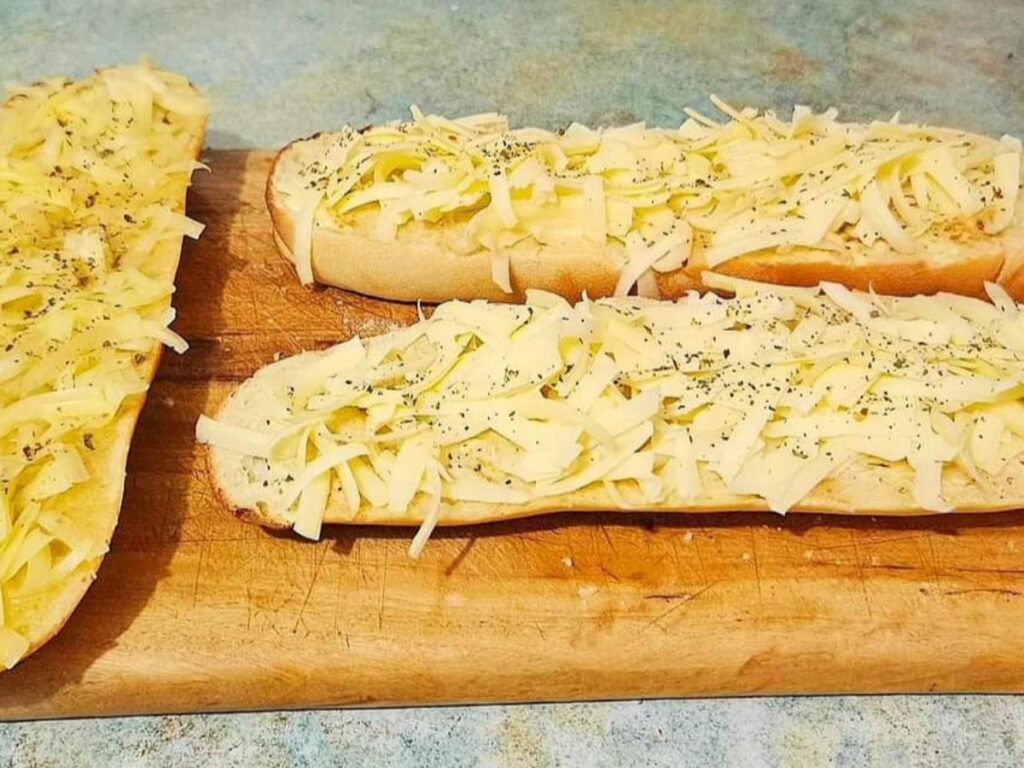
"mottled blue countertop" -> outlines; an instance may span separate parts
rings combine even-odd
[[[409,103],[451,114],[500,109],[518,122],[556,126],[576,121],[679,123],[684,105],[705,108],[711,91],[733,102],[786,109],[795,102],[838,107],[847,118],[887,117],[900,109],[905,119],[943,123],[993,133],[1024,133],[1024,5],[1018,0],[903,2],[852,1],[684,2],[471,2],[464,0],[393,2],[227,2],[223,0],[4,0],[0,5],[0,80],[24,81],[55,74],[83,74],[96,66],[133,61],[146,52],[161,66],[185,72],[210,95],[214,108],[209,143],[216,147],[275,147],[295,137],[348,122],[360,125],[402,116]],[[1019,697],[913,697],[779,698],[158,717],[0,725],[0,764],[9,766],[340,765],[556,766],[561,765],[1024,765],[1024,700]]]

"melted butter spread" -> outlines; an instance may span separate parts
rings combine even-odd
[[[940,512],[951,508],[943,494],[943,472],[954,464],[982,484],[1024,449],[1024,314],[999,286],[989,285],[992,303],[954,295],[888,299],[827,283],[813,289],[772,287],[707,273],[711,285],[736,297],[691,294],[673,303],[626,297],[571,305],[556,296],[532,291],[525,306],[453,302],[440,305],[428,320],[384,336],[350,342],[268,366],[244,386],[245,402],[229,424],[201,417],[198,439],[233,452],[242,464],[234,499],[291,522],[298,533],[315,538],[332,494],[353,514],[376,508],[402,513],[419,496],[427,501],[427,526],[435,523],[442,505],[461,502],[521,504],[601,485],[624,506],[695,501],[703,495],[702,477],[716,476],[729,493],[762,499],[775,511],[785,512],[834,474],[857,460],[911,467],[913,479],[906,505]]]
[[[647,128],[643,123],[596,131],[574,123],[560,134],[535,128],[510,129],[505,118],[492,113],[453,120],[412,110],[414,120],[357,130],[350,129],[303,144],[299,166],[280,178],[280,189],[297,222],[292,250],[301,279],[312,282],[312,232],[320,215],[344,227],[361,211],[376,211],[375,237],[393,241],[407,222],[457,220],[459,233],[452,246],[467,253],[483,249],[491,252],[495,283],[510,292],[506,248],[529,237],[540,244],[561,241],[619,242],[627,255],[615,295],[652,284],[653,273],[677,270],[699,254],[701,268],[716,266],[745,255],[802,248],[824,250],[848,261],[875,251],[942,260],[960,231],[998,234],[1012,223],[1020,186],[1021,142],[1008,136],[997,139],[945,129],[891,122],[840,123],[834,109],[819,114],[798,106],[789,121],[749,108],[740,111],[712,98],[727,119],[722,123],[694,112],[678,130]]]
[[[146,391],[154,353],[161,341],[181,351],[186,343],[169,329],[174,270],[182,235],[198,236],[202,227],[180,213],[195,162],[192,157],[205,126],[206,106],[184,78],[140,65],[101,71],[84,81],[51,80],[11,91],[0,115],[0,663],[10,668],[29,647],[23,609],[70,577],[83,563],[105,553],[104,524],[91,525],[83,511],[95,499],[98,514],[109,516],[119,496],[97,490],[68,502],[68,493],[90,483],[90,457],[112,449],[98,437],[114,438],[110,426],[129,399]]]

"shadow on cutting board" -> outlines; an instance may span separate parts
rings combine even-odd
[[[449,576],[456,571],[480,539],[556,532],[563,529],[581,528],[612,529],[616,528],[643,529],[650,533],[661,532],[683,536],[695,530],[708,534],[726,530],[767,528],[778,529],[801,538],[818,531],[857,531],[882,536],[895,533],[925,532],[955,538],[961,531],[1004,528],[1018,530],[1024,510],[988,513],[940,514],[907,517],[853,516],[794,513],[785,516],[764,512],[668,513],[622,512],[558,512],[506,521],[438,528],[430,535],[433,540],[465,540],[463,545],[444,572]],[[412,540],[416,528],[333,525],[324,530],[324,537],[334,540],[333,549],[343,555],[349,554],[359,540]],[[294,538],[290,532],[274,531],[272,535],[278,538]]]

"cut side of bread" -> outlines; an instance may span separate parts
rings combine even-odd
[[[839,514],[900,515],[1007,510],[1024,506],[1024,349],[1019,340],[1022,309],[996,284],[988,284],[991,302],[949,294],[926,297],[883,297],[826,283],[816,288],[781,287],[706,274],[712,293],[689,295],[675,302],[620,297],[570,304],[552,294],[530,293],[526,306],[479,302],[445,302],[427,319],[392,333],[278,361],[258,371],[197,425],[198,441],[209,445],[210,475],[223,503],[245,520],[317,538],[323,523],[403,525],[461,525],[567,510],[689,512],[765,510]]]
[[[0,429],[0,464],[15,471],[0,488],[7,527],[1,539],[0,583],[5,608],[0,633],[0,664],[9,668],[58,634],[96,577],[118,521],[131,438],[166,342],[181,350],[185,343],[165,326],[173,317],[170,301],[184,234],[197,237],[202,227],[184,217],[186,191],[203,145],[207,112],[205,102],[185,78],[142,64],[100,71],[84,81],[55,80],[12,91],[0,114],[0,145],[20,174],[22,211],[33,213],[9,231],[19,244],[0,256],[0,266],[11,266],[0,289],[29,303],[43,289],[43,309],[27,303],[23,325],[13,328],[5,342],[15,366],[0,376],[0,405],[8,418]],[[66,131],[64,146],[49,154],[31,138],[56,130]],[[63,215],[51,217],[46,198],[63,200]],[[47,336],[49,328],[66,328],[65,335]],[[120,149],[110,149],[99,135],[109,137]],[[71,408],[62,412],[62,398]]]
[[[490,198],[470,207],[424,218],[414,216],[399,226],[392,237],[382,239],[377,226],[382,208],[373,202],[348,209],[342,214],[320,203],[311,212],[305,199],[313,168],[329,178],[337,147],[354,140],[352,134],[325,133],[287,145],[276,157],[268,179],[266,198],[280,252],[318,282],[392,300],[437,302],[481,298],[493,301],[522,301],[528,289],[546,290],[576,301],[585,293],[593,298],[623,293],[620,277],[632,258],[623,238],[609,236],[600,242],[580,236],[544,241],[518,235],[498,249],[508,261],[509,292],[496,281],[491,248],[466,248],[466,228]],[[693,229],[686,262],[677,268],[652,268],[638,288],[642,294],[675,299],[690,290],[705,290],[701,275],[709,270],[741,278],[784,285],[813,286],[824,280],[888,295],[906,296],[950,292],[984,298],[986,282],[999,282],[1015,298],[1024,298],[1024,205],[1011,208],[1008,223],[995,232],[977,215],[935,214],[937,223],[915,233],[912,246],[895,246],[883,237],[859,239],[850,228],[834,232],[820,246],[805,244],[767,247],[721,261],[709,262],[721,233]],[[307,242],[300,236],[300,218],[312,215],[312,229]],[[1016,159],[1019,186],[1019,149],[1009,140],[1000,146]],[[967,134],[955,134],[980,145],[996,141]],[[682,208],[673,214],[683,228],[689,214]],[[979,182],[987,190],[992,182]],[[903,237],[911,227],[904,223]]]
[[[701,467],[702,494],[691,498],[670,498],[653,504],[630,496],[632,503],[624,506],[622,494],[613,495],[599,483],[574,492],[523,503],[503,504],[467,501],[441,502],[436,526],[472,525],[560,512],[661,512],[668,513],[763,512],[772,510],[763,499],[729,492],[717,474]],[[915,472],[907,465],[890,465],[864,458],[850,464],[823,482],[788,512],[845,515],[920,516],[934,513],[915,504],[911,491]],[[984,485],[975,482],[957,467],[947,468],[943,478],[944,498],[959,512],[992,512],[1024,508],[1024,454],[1007,463],[1004,469]],[[207,451],[208,465],[218,497],[224,505],[242,520],[273,529],[291,529],[294,522],[260,504],[253,504],[244,490],[246,483],[242,454],[214,447]],[[354,511],[339,492],[329,495],[322,522],[329,524],[421,526],[431,511],[431,501],[424,495],[419,495],[406,507],[396,511],[364,502]],[[233,392],[214,415],[222,423],[257,425],[278,406],[267,398],[267,391],[251,378]],[[309,366],[320,357],[317,353],[306,353],[268,366],[271,374]]]

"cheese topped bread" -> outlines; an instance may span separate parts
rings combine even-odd
[[[815,285],[824,280],[895,296],[945,292],[984,297],[986,281],[1000,283],[1014,298],[1024,298],[1024,213],[1019,205],[1021,142],[1008,136],[997,139],[955,130],[895,122],[841,123],[834,109],[819,113],[797,106],[789,120],[751,109],[737,110],[715,98],[724,120],[695,113],[677,130],[650,128],[642,124],[594,130],[575,124],[560,133],[534,128],[511,129],[503,116],[487,114],[452,120],[414,110],[412,121],[318,135],[292,144],[279,153],[268,180],[267,197],[278,244],[305,283],[317,281],[391,299],[437,301],[460,299],[521,300],[527,289],[545,289],[571,299],[629,294],[675,298],[702,285],[705,270],[777,284]]]
[[[692,511],[757,510],[893,514],[1010,509],[1024,506],[1024,311],[996,284],[988,284],[991,302],[949,294],[926,297],[882,297],[827,283],[815,288],[778,287],[708,273],[707,286],[735,297],[692,293],[673,303],[626,297],[571,303],[553,294],[530,292],[526,305],[452,302],[439,305],[430,318],[383,336],[348,342],[270,364],[240,386],[213,417],[199,419],[197,438],[208,445],[212,476],[226,504],[256,522],[317,538],[324,522],[421,525],[414,552],[433,526],[481,522],[569,509]]]
[[[118,518],[130,438],[163,343],[183,351],[185,342],[166,326],[175,318],[170,303],[183,235],[197,237],[203,227],[184,216],[185,194],[204,138],[207,104],[183,77],[142,65],[103,70],[81,81],[54,79],[11,90],[0,111],[0,623],[0,667],[9,668],[59,631],[96,575]]]

